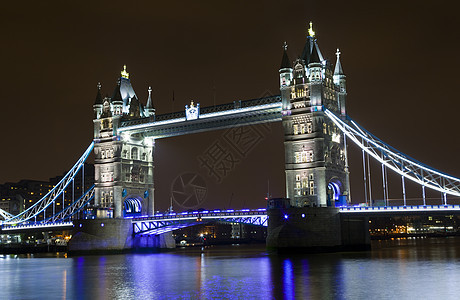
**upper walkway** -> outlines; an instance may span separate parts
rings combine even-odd
[[[282,111],[281,96],[274,96],[257,99],[242,101],[235,101],[232,103],[209,107],[199,108],[199,112],[196,118],[187,118],[185,111],[160,115],[156,115],[146,118],[123,121],[118,131],[119,133],[136,134],[141,133],[154,139],[203,132],[212,130],[225,129],[240,126],[259,124],[269,122],[281,121],[282,115]]]

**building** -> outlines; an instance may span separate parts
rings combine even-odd
[[[121,138],[118,134],[118,129],[121,125],[122,121],[148,117],[153,118],[155,114],[151,94],[151,90],[149,86],[149,95],[145,108],[140,102],[130,82],[129,75],[125,65],[112,96],[102,98],[101,87],[99,83],[96,99],[93,107],[95,115],[94,123],[95,185],[95,199],[94,203],[98,218],[118,218],[129,215],[152,215],[154,211],[153,204],[154,188],[153,179],[154,139],[146,138],[141,134],[132,135]]]
[[[343,72],[340,60],[340,53],[337,49],[335,69],[329,60],[323,58],[311,22],[307,38],[301,57],[291,62],[288,56],[286,43],[285,42],[281,65],[279,70],[280,78],[280,89],[282,101],[283,125],[285,132],[285,159],[286,181],[286,195],[291,201],[291,205],[299,207],[310,206],[336,206],[350,201],[349,192],[349,181],[347,157],[344,136],[341,132],[328,118],[324,113],[324,109],[328,109],[345,119],[346,113],[346,77]]]
[[[49,179],[48,181],[28,180],[21,180],[15,183],[11,182],[7,182],[0,185],[0,209],[1,209],[11,214],[16,215],[26,210],[32,206],[45,196],[66,175],[64,174]],[[54,207],[50,206],[45,212],[38,215],[38,220],[52,215],[53,211],[57,212],[61,211],[62,206],[66,207],[83,195],[94,183],[94,165],[85,162],[85,171],[83,177],[77,177],[73,182],[73,186],[69,186],[64,193],[64,198],[60,201],[56,201]],[[86,187],[82,191],[82,184]]]

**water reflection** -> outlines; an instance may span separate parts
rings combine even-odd
[[[378,299],[401,298],[454,298],[460,294],[460,238],[450,239],[412,239],[374,242],[374,251],[345,253],[290,255],[280,256],[267,254],[263,246],[243,246],[182,249],[167,253],[72,257],[0,256],[0,299],[157,299],[298,299],[352,299],[373,298]]]

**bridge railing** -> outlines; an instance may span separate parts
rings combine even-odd
[[[405,206],[345,206],[339,208],[339,212],[343,213],[376,212],[429,212],[442,211],[446,212],[453,211],[460,211],[460,205],[409,205]]]

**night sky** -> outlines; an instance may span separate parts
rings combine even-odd
[[[134,88],[142,103],[146,102],[148,85],[152,85],[154,102],[157,114],[181,110],[192,100],[206,106],[230,102],[279,94],[278,73],[284,40],[290,45],[288,51],[291,61],[300,55],[305,42],[308,22],[312,21],[323,56],[335,62],[335,50],[340,47],[342,65],[347,78],[347,111],[352,118],[387,143],[418,160],[460,178],[460,147],[458,127],[460,68],[459,45],[460,19],[455,1],[384,1],[175,1],[168,4],[164,1],[100,1],[88,4],[78,1],[9,2],[3,4],[0,13],[2,106],[0,122],[3,136],[0,151],[0,183],[25,179],[45,180],[68,170],[91,142],[93,133],[92,108],[96,94],[96,84],[101,81],[103,93],[111,95],[125,63]],[[269,179],[272,196],[284,196],[284,177],[282,131],[280,124],[272,124],[254,149],[220,183],[208,176],[205,170],[199,167],[198,158],[213,142],[223,137],[223,131],[157,141],[156,164],[157,205],[160,210],[167,206],[172,182],[183,173],[198,173],[205,179],[208,190],[206,206],[262,206]],[[359,198],[362,193],[362,174],[359,152],[352,148],[358,154],[350,154],[352,197]]]

